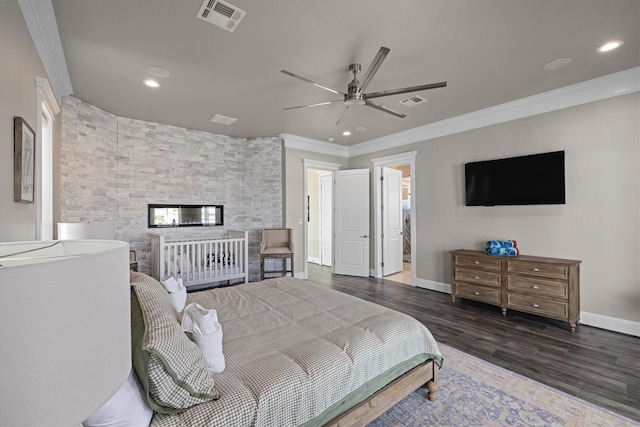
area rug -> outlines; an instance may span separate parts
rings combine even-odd
[[[440,349],[444,356],[444,366],[440,373],[439,386],[435,401],[431,402],[426,399],[426,389],[422,388],[414,392],[371,423],[368,427],[481,426],[607,426],[640,426],[637,422],[535,381],[447,346],[440,344]]]

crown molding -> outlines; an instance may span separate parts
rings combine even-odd
[[[328,155],[336,156],[344,158],[348,158],[348,147],[337,144],[322,141],[313,139],[290,134],[279,134],[280,138],[284,141],[285,148],[291,148]]]
[[[623,71],[550,91],[448,119],[438,122],[353,145],[348,148],[348,157],[352,157],[376,152],[457,133],[523,118],[635,92],[640,91],[640,66]]]
[[[22,10],[24,18],[51,84],[54,93],[55,93],[58,104],[61,104],[62,98],[73,93],[71,82],[66,63],[53,8],[52,0],[19,0],[19,4]]]
[[[44,78],[39,77],[35,77],[35,82],[39,99],[40,101],[44,102],[52,115],[52,120],[55,120],[55,116],[60,113],[61,109],[57,99],[55,96],[50,84],[48,80]]]
[[[342,165],[337,163],[324,162],[311,159],[303,159],[303,163],[305,167],[312,169],[317,169],[325,171],[335,171],[339,170]]]

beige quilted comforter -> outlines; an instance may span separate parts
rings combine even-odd
[[[440,365],[442,360],[436,343],[428,329],[412,317],[306,281],[290,278],[279,278],[198,292],[189,294],[187,303],[196,302],[207,308],[215,308],[224,333],[223,345],[226,361],[226,371],[215,376],[215,384],[221,395],[220,399],[200,404],[178,415],[154,414],[151,426],[290,426],[322,424],[328,419],[320,417],[325,410],[379,375],[409,359],[434,359]]]

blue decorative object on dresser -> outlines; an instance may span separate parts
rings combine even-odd
[[[489,255],[498,256],[515,256],[519,255],[519,250],[517,247],[517,242],[514,240],[491,240],[486,242],[485,252]]]

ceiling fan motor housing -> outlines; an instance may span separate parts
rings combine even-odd
[[[357,63],[354,63],[349,65],[349,72],[353,72],[353,79],[348,85],[348,93],[344,95],[345,101],[345,105],[361,105],[365,104],[365,101],[362,90],[359,87],[359,82],[356,76],[361,70],[361,65]]]

